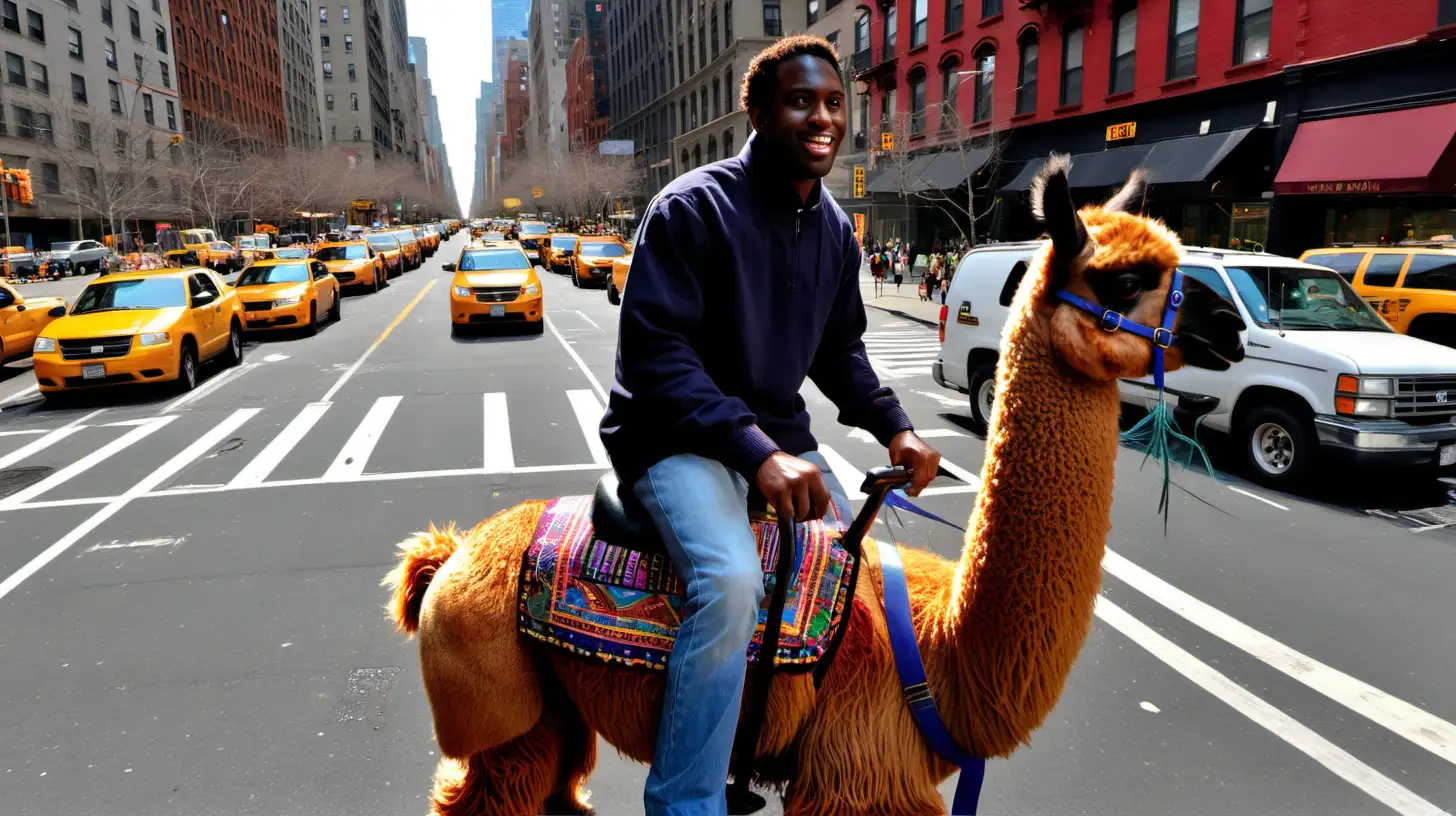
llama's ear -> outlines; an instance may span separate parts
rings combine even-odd
[[[1143,210],[1148,184],[1148,173],[1143,167],[1133,170],[1124,186],[1110,199],[1103,206],[1103,210],[1138,214]]]
[[[1059,287],[1064,286],[1072,265],[1082,253],[1088,241],[1088,234],[1073,202],[1068,177],[1071,162],[1068,155],[1054,153],[1048,159],[1030,186],[1032,214],[1043,223],[1051,239],[1055,256],[1053,284]]]

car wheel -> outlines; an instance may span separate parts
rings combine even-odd
[[[612,280],[607,283],[607,298],[610,304],[615,305],[620,305],[621,301],[621,297]]]
[[[341,320],[342,304],[342,298],[339,292],[335,291],[333,298],[334,298],[331,310],[330,317],[331,322],[337,323]]]
[[[198,358],[196,348],[191,339],[185,340],[181,348],[179,364],[179,373],[176,383],[176,390],[183,393],[191,392],[196,386],[198,379]]]
[[[544,333],[545,327],[545,321],[543,319],[531,324],[529,330],[531,334],[540,335]]]
[[[239,324],[235,321],[231,324],[229,337],[224,359],[225,365],[229,367],[239,365],[243,359],[242,333]]]
[[[582,288],[583,285],[577,272],[573,269],[571,275],[574,288]]]
[[[1317,448],[1315,434],[1308,419],[1282,405],[1265,405],[1253,409],[1243,420],[1239,437],[1242,441],[1250,477],[1255,481],[1270,487],[1288,489],[1300,482],[1315,464]]]
[[[319,330],[319,321],[317,311],[317,302],[315,301],[310,303],[309,316],[309,321],[305,331],[306,336],[315,336]]]
[[[976,369],[971,378],[969,387],[972,418],[982,429],[987,429],[994,405],[995,383],[995,363],[987,363]]]

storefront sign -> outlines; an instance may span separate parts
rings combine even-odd
[[[853,197],[857,198],[861,198],[865,196],[865,167],[862,165],[855,165],[853,171]]]
[[[1130,122],[1126,123],[1116,124],[1106,128],[1106,141],[1111,142],[1135,138],[1136,134],[1136,122]]]
[[[881,150],[890,151],[894,150],[894,134],[891,132],[883,132],[881,135]]]
[[[853,214],[855,227],[855,232],[858,239],[862,245],[866,226],[866,214],[857,212]]]
[[[1315,194],[1363,193],[1381,193],[1381,180],[1365,180],[1363,181],[1333,182],[1309,182],[1304,185],[1304,192]]]

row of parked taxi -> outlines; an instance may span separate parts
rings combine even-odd
[[[217,358],[225,367],[242,362],[244,333],[283,330],[314,334],[327,322],[341,320],[345,290],[378,291],[390,278],[422,265],[453,229],[448,225],[430,229],[404,227],[347,235],[345,240],[258,250],[233,281],[226,281],[218,270],[197,266],[129,271],[105,275],[89,283],[69,308],[61,298],[26,298],[11,285],[0,280],[0,361],[31,355],[38,389],[50,399],[83,389],[125,384],[167,383],[183,393],[197,386],[200,364]]]

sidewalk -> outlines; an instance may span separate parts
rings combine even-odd
[[[912,282],[909,278],[898,289],[891,278],[883,284],[882,294],[876,296],[874,281],[866,264],[861,271],[860,282],[862,298],[866,306],[879,309],[932,327],[938,327],[941,307],[938,294],[932,302],[920,301],[918,294],[918,277]]]

